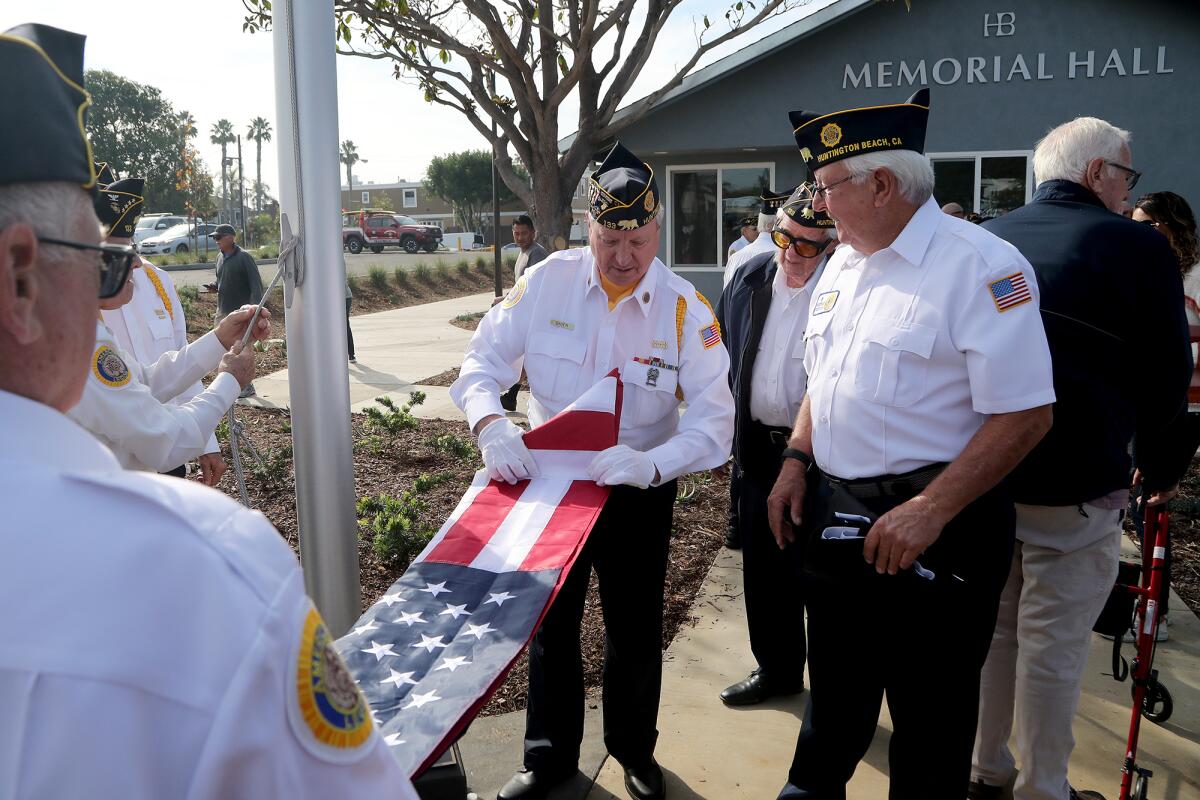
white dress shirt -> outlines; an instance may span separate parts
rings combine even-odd
[[[821,264],[802,288],[788,287],[783,269],[777,267],[771,289],[772,295],[751,377],[749,410],[753,419],[765,425],[777,427],[792,427],[805,394],[807,378],[804,362],[805,349],[804,334],[814,289],[822,273]]]
[[[151,365],[142,365],[120,347],[110,330],[98,321],[96,346],[81,401],[67,413],[111,449],[125,468],[158,472],[170,470],[206,453],[218,422],[237,399],[241,389],[236,379],[228,373],[220,373],[204,391],[180,406],[169,401],[218,366],[226,350],[212,331],[181,350],[170,350]]]
[[[773,251],[777,249],[768,232],[760,231],[759,236],[752,242],[728,257],[723,276],[723,287],[728,285],[736,271],[740,266],[759,254]]]
[[[263,516],[198,483],[122,470],[112,453],[64,415],[31,400],[0,391],[0,482],[5,486],[5,520],[0,535],[0,706],[0,797],[13,800],[41,798],[119,798],[123,800],[353,797],[416,800],[416,794],[372,724],[365,701],[337,678],[349,676],[332,645],[318,652],[320,620],[305,593],[301,569],[293,553]],[[305,716],[315,696],[334,697],[347,714]],[[314,659],[324,665],[323,682],[297,681]],[[331,726],[355,744],[331,746]]]
[[[890,246],[867,257],[846,245],[834,252],[816,289],[805,335],[814,458],[823,471],[848,479],[900,473],[956,458],[989,415],[1020,411],[1052,403],[1055,399],[1049,351],[1039,313],[1037,283],[1030,265],[1013,246],[972,223],[945,215],[930,197]],[[1023,283],[1029,299],[1009,305],[1025,295],[1008,292],[1013,282]]]
[[[657,257],[632,293],[620,300],[611,312],[589,247],[554,253],[522,277],[504,300],[485,315],[467,349],[459,377],[449,390],[453,401],[464,411],[472,428],[487,415],[505,415],[498,398],[501,390],[515,383],[524,367],[531,390],[529,417],[535,427],[552,417],[615,368],[625,385],[618,442],[649,454],[664,482],[684,473],[716,467],[727,460],[732,438],[733,406],[728,383],[729,356],[718,338],[714,313],[689,282],[671,272]],[[680,416],[680,394],[688,405]]]
[[[140,269],[130,271],[135,290],[131,301],[117,310],[101,310],[101,317],[122,349],[143,365],[152,365],[165,353],[186,347],[188,343],[185,315],[172,279],[167,271],[158,268],[145,259],[141,259]],[[183,405],[204,391],[204,385],[198,380],[169,401],[175,405]],[[214,433],[208,442],[206,453],[220,453],[220,448]],[[158,288],[151,279],[151,273],[157,278],[165,297],[159,294]]]

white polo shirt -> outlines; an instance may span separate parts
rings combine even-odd
[[[307,596],[298,559],[263,516],[198,483],[122,470],[112,453],[65,416],[40,403],[0,391],[0,482],[5,488],[5,520],[0,533],[0,691],[0,798],[118,798],[122,800],[345,797],[416,800],[415,792],[371,722],[369,711]]]
[[[541,424],[563,409],[615,368],[625,384],[618,442],[649,454],[664,482],[684,473],[716,467],[726,462],[732,441],[733,405],[728,382],[729,361],[712,310],[691,285],[655,258],[636,288],[611,310],[589,247],[554,253],[523,275],[502,303],[494,306],[482,320],[467,349],[459,377],[450,388],[451,399],[464,411],[472,428],[485,416],[505,414],[498,399],[501,388],[513,385],[524,367],[531,390],[529,414],[532,425]],[[686,409],[679,413],[681,399],[686,400]]]
[[[770,252],[778,249],[771,238],[769,232],[761,231],[759,236],[752,242],[728,257],[723,276],[723,287],[728,285],[736,271],[740,266],[761,253]]]
[[[1037,282],[1031,267],[1016,248],[972,223],[943,214],[932,197],[915,214],[891,246],[867,257],[846,245],[835,251],[817,286],[805,334],[814,457],[824,471],[846,479],[896,474],[956,458],[989,415],[1023,410],[1054,403],[1050,355],[1039,313]]]

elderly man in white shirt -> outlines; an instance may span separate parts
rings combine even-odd
[[[804,555],[810,697],[782,798],[839,797],[874,736],[884,695],[895,726],[888,755],[892,796],[962,800],[969,780],[981,667],[986,657],[1013,546],[1015,511],[999,483],[1048,430],[1054,393],[1048,345],[1038,312],[1037,287],[1029,264],[1016,249],[970,223],[943,214],[932,196],[933,169],[923,153],[929,93],[922,89],[907,102],[828,113],[792,112],[797,145],[815,175],[814,208],[833,217],[840,243],[816,288],[806,330],[805,367],[810,379],[778,481],[768,501],[772,528],[781,547],[800,532]]]

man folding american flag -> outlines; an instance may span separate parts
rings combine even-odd
[[[499,684],[536,629],[594,525],[610,490],[587,479],[587,468],[595,454],[618,443],[622,385],[615,370],[559,414],[523,436],[538,465],[538,477],[512,485],[490,480],[482,469],[450,517],[408,569],[336,645],[366,697],[381,733],[408,775],[418,775],[458,735]]]

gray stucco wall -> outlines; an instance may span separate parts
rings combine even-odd
[[[821,111],[902,101],[923,84],[931,88],[931,111],[926,147],[927,152],[1027,151],[1052,125],[1080,115],[1099,116],[1133,132],[1134,166],[1145,173],[1134,194],[1166,189],[1178,192],[1200,207],[1200,3],[1180,0],[1054,0],[913,0],[911,13],[899,0],[865,7],[760,59],[755,65],[728,74],[666,104],[620,134],[621,141],[650,161],[663,181],[669,164],[774,161],[777,185],[791,185],[803,177],[803,166],[795,152],[787,111],[803,108]]]

